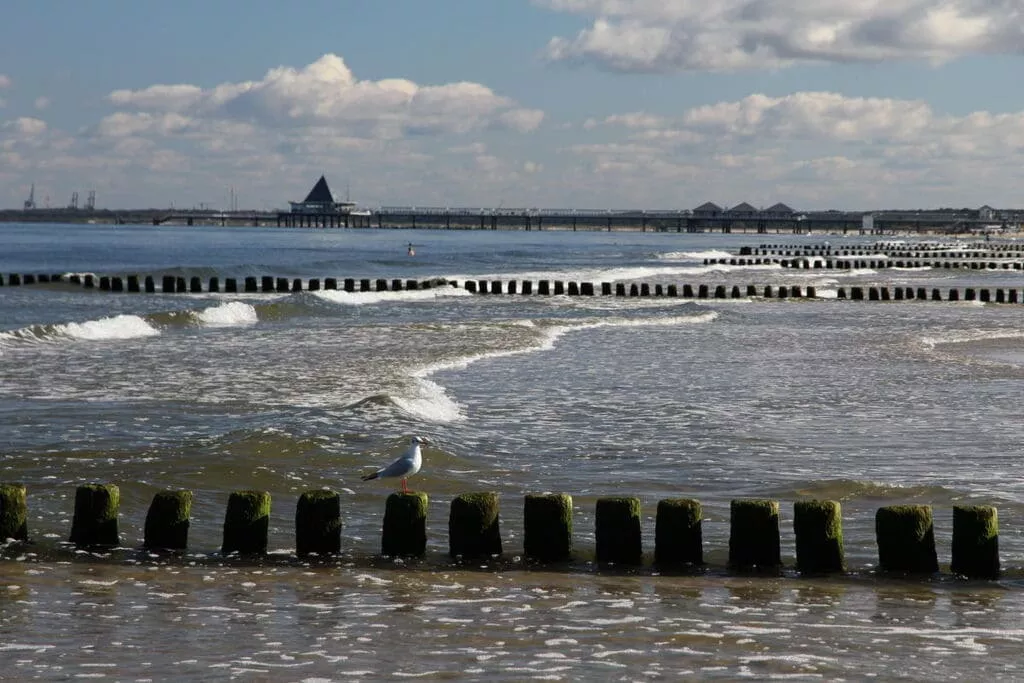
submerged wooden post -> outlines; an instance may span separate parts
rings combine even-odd
[[[394,557],[413,556],[422,556],[426,549],[426,519],[429,499],[425,493],[395,493],[388,495],[383,523],[382,544],[382,555]]]
[[[876,536],[879,554],[879,569],[886,571],[898,571],[918,573],[934,573],[938,571],[938,565],[934,537],[932,511],[930,506],[922,505],[898,505],[879,508],[876,513]]]
[[[75,506],[70,541],[80,546],[116,546],[119,542],[118,528],[119,488],[112,484],[91,484],[79,486],[76,491]]]
[[[242,554],[264,554],[268,546],[269,518],[271,506],[271,497],[269,492],[263,491],[246,490],[230,493],[224,524],[222,554],[226,555],[235,552]]]
[[[296,554],[302,556],[314,553],[321,555],[338,554],[341,549],[341,534],[342,526],[340,493],[325,489],[305,491],[300,497],[297,504],[295,521],[296,537]]]
[[[998,578],[1000,571],[998,532],[998,516],[996,507],[986,506],[954,506],[953,511],[952,560],[950,567],[952,572],[969,578]]]
[[[190,513],[193,496],[191,491],[164,490],[155,494],[146,516],[144,530],[144,548],[151,549],[184,550],[187,546],[187,538],[190,525]]]
[[[694,499],[676,498],[660,500],[657,507],[655,541],[655,563],[660,565],[681,564],[703,564],[702,536],[702,505]]]
[[[813,500],[794,502],[794,519],[793,523],[796,540],[797,570],[804,574],[843,572],[845,568],[841,507],[839,502]]]
[[[502,550],[499,525],[499,509],[498,494],[493,492],[478,492],[458,495],[451,503],[449,521],[449,544],[451,558],[484,558],[501,554]]]
[[[559,562],[571,560],[573,523],[572,497],[567,494],[531,494],[524,497],[524,555],[526,559],[539,562]]]
[[[27,524],[27,496],[26,487],[20,483],[11,483],[7,484],[0,484],[0,544],[9,539],[21,541],[28,541]]]
[[[779,503],[773,500],[732,500],[730,509],[729,566],[742,569],[755,567],[759,569],[773,569],[781,566],[780,534],[779,525]]]
[[[598,499],[596,503],[595,528],[596,534],[596,561],[633,565],[642,564],[641,505],[638,497],[612,497]]]

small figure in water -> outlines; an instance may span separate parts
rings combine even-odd
[[[407,252],[409,256],[413,256],[415,255],[415,251],[412,243],[410,242],[408,246]]]

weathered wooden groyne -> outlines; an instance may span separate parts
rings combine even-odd
[[[932,509],[926,505],[896,505],[879,508],[874,516],[879,571],[929,575],[939,572]],[[779,501],[764,499],[731,500],[728,546],[728,569],[778,572],[782,567]],[[846,573],[840,502],[807,499],[793,504],[793,529],[796,551],[796,570],[802,574]],[[568,493],[527,494],[523,500],[523,553],[529,564],[560,564],[574,560],[573,499]],[[449,503],[449,557],[456,560],[483,561],[503,555],[498,493],[486,491],[458,495]],[[954,506],[950,572],[968,578],[993,579],[1001,575],[997,508],[989,506]],[[596,547],[593,556],[597,564],[636,567],[644,564],[641,500],[634,496],[598,498],[594,509]],[[659,568],[705,565],[701,502],[687,498],[668,498],[657,502],[653,564]],[[338,555],[342,547],[341,495],[326,488],[302,492],[295,512],[295,554],[300,557]],[[115,484],[88,484],[77,487],[69,543],[78,548],[106,550],[121,545],[118,527],[120,492]],[[269,492],[248,490],[230,493],[223,524],[223,541],[217,556],[261,556],[268,552],[271,499]],[[381,538],[381,555],[389,557],[424,557],[427,547],[428,496],[424,492],[393,493],[386,499]],[[182,551],[187,548],[193,495],[191,491],[169,490],[156,493],[145,517],[143,548],[149,551]],[[29,542],[27,488],[21,483],[0,484],[0,538],[14,544]]]
[[[886,286],[838,286],[822,297],[814,285],[698,284],[682,284],[607,282],[598,283],[553,280],[466,280],[461,286],[467,292],[480,295],[555,296],[583,297],[600,296],[635,298],[662,297],[700,300],[717,299],[772,299],[884,301],[974,302],[1004,304],[1024,303],[1024,288],[934,287]],[[151,276],[141,280],[134,276],[122,277],[75,275],[65,281],[72,284],[105,292],[136,293],[288,293],[307,291],[334,290],[352,293],[424,290],[443,287],[460,287],[457,281],[438,279],[425,280],[332,278],[304,280],[300,278],[264,277],[248,277],[240,284],[235,278],[226,278],[222,286],[218,277],[211,277],[206,287],[200,278],[165,276],[159,289]],[[6,282],[12,287],[56,281],[47,276],[11,275]]]

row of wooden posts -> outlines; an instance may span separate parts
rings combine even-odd
[[[988,261],[982,260],[970,261],[922,260],[882,259],[877,260],[867,259],[812,259],[794,258],[792,259],[783,259],[777,262],[782,268],[799,269],[833,270],[907,268],[921,268],[979,270],[1024,270],[1024,261]],[[745,263],[732,263],[733,259],[729,259],[731,265],[757,265],[753,262]],[[719,259],[720,264],[726,259]]]
[[[964,244],[953,247],[947,244],[918,243],[913,245],[886,243],[840,248],[825,244],[808,245],[784,244],[764,244],[740,247],[740,255],[813,255],[869,256],[879,254],[909,257],[928,257],[932,256],[953,257],[990,257],[995,258],[1024,257],[1024,251],[1020,244],[1009,244],[999,245],[987,243]]]
[[[698,284],[600,283],[600,291],[591,282],[537,281],[466,280],[463,284],[464,290],[476,294],[498,294],[592,296],[643,297],[663,297],[691,299],[736,299],[748,297],[811,299],[818,299],[816,286],[784,285],[718,285]],[[938,288],[886,286],[852,286],[837,288],[837,299],[880,301],[928,300],[933,301],[972,301],[1000,303],[1024,303],[1024,293],[1014,288]],[[357,292],[416,290],[459,285],[454,281],[439,279],[429,280],[343,279],[309,280],[308,284],[299,279],[264,277],[260,281],[250,276],[244,283],[244,292],[288,292],[327,289]],[[203,292],[202,283],[195,277],[187,287],[183,278],[167,277],[164,282],[165,292]],[[100,289],[113,291],[139,291],[137,281],[129,280],[129,288],[125,290],[123,281],[119,278],[100,278]],[[237,292],[237,281],[228,278],[223,292]],[[222,291],[216,277],[211,279],[208,292]],[[87,275],[84,286],[91,287],[96,285]],[[147,277],[147,292],[151,282]]]
[[[939,570],[930,505],[898,505],[878,508],[875,521],[880,571],[932,574]],[[732,500],[730,508],[729,566],[736,569],[781,569],[779,502],[772,500]],[[846,571],[840,503],[833,501],[795,501],[793,511],[797,571],[810,574],[837,573]],[[524,559],[534,563],[563,563],[573,560],[573,504],[570,494],[547,493],[524,496]],[[989,506],[954,506],[951,572],[971,578],[995,578],[1000,574],[997,509]],[[449,519],[449,550],[452,558],[487,559],[502,555],[497,492],[459,494],[451,501]],[[674,498],[659,501],[657,505],[654,560],[658,566],[703,565],[702,505],[694,499]],[[595,511],[596,562],[628,566],[642,565],[641,502],[637,497],[598,498]],[[332,490],[322,489],[301,493],[295,515],[296,555],[337,555],[341,549],[341,496]],[[77,487],[70,542],[87,548],[118,547],[119,488],[112,484],[90,484]],[[259,555],[267,552],[271,498],[267,491],[238,491],[230,494],[223,529],[222,554]],[[421,557],[426,553],[428,496],[424,493],[392,493],[386,500],[380,554],[391,557]],[[166,490],[155,494],[144,523],[144,548],[152,550],[185,550],[187,543],[193,494],[189,491]],[[27,494],[23,484],[0,484],[0,539],[29,540]]]

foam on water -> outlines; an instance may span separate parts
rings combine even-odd
[[[356,292],[348,292],[341,290],[317,290],[310,293],[325,301],[337,304],[357,306],[393,302],[409,302],[430,301],[446,297],[471,296],[471,294],[463,289],[452,287],[437,287],[429,289],[392,291]]]
[[[135,315],[121,314],[120,315],[81,322],[75,322],[52,325],[34,325],[8,332],[0,332],[0,345],[22,342],[50,342],[66,339],[98,341],[126,339],[155,336],[160,334],[159,330],[143,318]]]
[[[736,258],[735,254],[726,251],[718,250],[708,250],[704,251],[673,251],[657,255],[657,258],[667,260],[702,260],[706,258],[713,258],[717,259],[724,258]]]
[[[193,315],[200,324],[210,326],[241,326],[255,324],[258,320],[256,309],[252,305],[236,301],[206,308]]]

